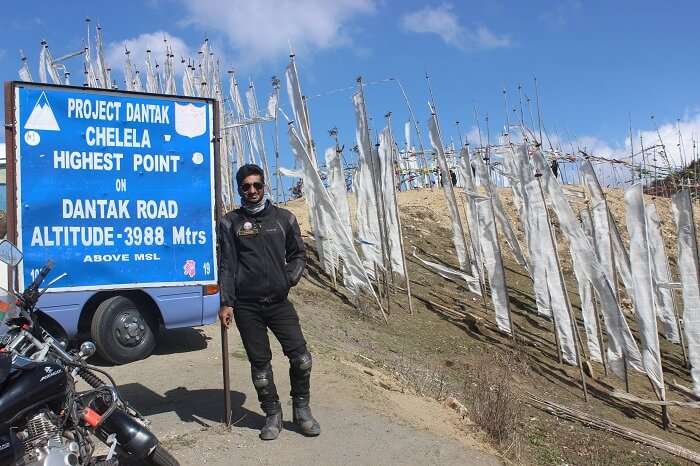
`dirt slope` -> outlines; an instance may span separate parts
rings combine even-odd
[[[319,349],[348,355],[355,360],[387,371],[415,391],[441,399],[451,393],[460,396],[468,406],[470,387],[486,384],[483,374],[507,365],[510,382],[518,393],[531,392],[698,451],[700,447],[700,417],[696,410],[671,407],[671,417],[676,426],[668,433],[661,429],[659,408],[640,406],[610,397],[609,390],[624,388],[621,380],[603,374],[602,366],[593,362],[594,379],[588,379],[590,403],[583,401],[577,368],[558,365],[551,322],[535,316],[532,283],[525,271],[514,262],[503,243],[507,279],[518,339],[517,345],[496,331],[492,309],[483,307],[481,300],[458,285],[445,280],[409,259],[409,268],[415,299],[416,314],[409,317],[405,294],[396,293],[388,325],[359,315],[350,305],[342,292],[330,292],[328,279],[321,273],[312,257],[306,277],[294,293],[308,333]],[[513,462],[528,464],[683,464],[665,453],[552,417],[526,405],[519,404],[514,437],[500,447]],[[443,194],[438,189],[400,193],[399,200],[407,249],[415,246],[422,256],[456,266]],[[691,385],[687,371],[682,365],[680,348],[661,339],[666,380],[675,379],[687,386]],[[667,250],[670,255],[676,254],[674,229],[668,199],[655,199],[662,219]],[[649,382],[642,374],[630,373],[631,392],[643,398],[654,399]],[[576,284],[571,275],[568,254],[562,249],[567,285],[583,334]],[[611,208],[625,237],[623,200],[621,191],[608,192]],[[303,232],[309,236],[306,209],[301,199],[287,206],[300,218]],[[477,325],[444,311],[444,307],[468,312],[480,319]],[[502,190],[501,195],[512,221],[515,214],[509,190]],[[671,399],[683,399],[677,393],[669,392]],[[560,232],[555,228],[558,240],[564,247]],[[636,324],[632,318],[629,323],[636,334]],[[478,429],[473,426],[469,429],[478,436]]]
[[[234,426],[229,432],[221,426],[220,334],[218,326],[167,332],[155,355],[144,361],[111,369],[126,396],[153,421],[153,428],[183,464],[498,464],[504,460],[513,464],[684,464],[664,453],[556,418],[504,396],[502,404],[510,409],[495,408],[492,417],[509,416],[512,425],[494,424],[512,431],[505,441],[497,442],[474,423],[444,406],[445,397],[454,395],[471,410],[468,415],[484,415],[469,404],[474,394],[493,393],[504,388],[516,393],[531,392],[696,450],[700,449],[700,419],[695,411],[672,407],[671,416],[676,425],[669,433],[661,430],[658,408],[641,407],[607,396],[612,387],[622,388],[621,380],[602,376],[602,368],[594,363],[595,380],[589,380],[590,403],[583,402],[577,369],[557,364],[551,322],[533,316],[532,284],[524,272],[506,253],[507,278],[518,337],[517,346],[495,330],[493,311],[465,289],[438,276],[412,260],[408,261],[415,299],[415,315],[409,315],[405,294],[395,294],[388,325],[358,313],[342,290],[331,291],[329,280],[321,271],[311,247],[305,277],[289,297],[295,303],[314,356],[313,403],[324,432],[320,438],[308,439],[295,432],[290,422],[277,442],[261,442],[256,436],[262,421],[242,347],[235,329],[230,334]],[[455,266],[442,192],[426,190],[399,195],[407,247],[416,246],[420,255]],[[662,340],[666,377],[690,385],[686,370],[681,365],[679,348]],[[275,343],[276,381],[285,402],[286,421],[290,416],[286,363]],[[631,374],[631,392],[652,399],[648,381],[641,374]],[[667,200],[658,202],[670,251],[675,253]],[[308,243],[312,247],[303,200],[288,204],[299,218]],[[623,216],[620,193],[610,192],[610,202],[617,218]],[[468,311],[480,320],[476,323],[458,318],[444,308]],[[511,216],[515,214],[507,191],[503,201]],[[569,291],[577,288],[567,273]]]

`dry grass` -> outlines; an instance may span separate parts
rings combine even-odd
[[[482,430],[486,433],[495,446],[505,453],[517,453],[518,436],[517,432],[522,416],[522,410],[515,381],[516,373],[522,376],[527,367],[514,352],[494,352],[487,355],[469,368],[464,388],[465,405],[469,411],[470,419]]]
[[[411,387],[417,395],[431,397],[442,402],[452,391],[447,376],[445,368],[441,367],[436,364],[430,364],[419,354],[410,354],[402,353],[393,367],[392,373],[403,385]]]
[[[462,376],[450,377],[449,368],[428,360],[423,353],[410,353],[402,351],[388,364],[378,364],[381,369],[389,371],[401,387],[408,388],[412,393],[442,401],[451,396],[463,401],[468,413],[468,417],[474,427],[483,432],[487,440],[507,457],[519,461],[524,453],[519,427],[523,425],[524,412],[519,398],[516,377],[523,377],[528,372],[528,366],[522,355],[509,351],[497,351],[487,353],[475,363],[468,365]]]

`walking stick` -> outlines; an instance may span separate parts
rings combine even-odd
[[[229,363],[228,340],[228,330],[222,321],[220,324],[221,328],[221,344],[223,367],[222,365],[223,375],[224,399],[224,414],[223,419],[227,427],[230,427],[232,415],[231,405],[230,386]]]

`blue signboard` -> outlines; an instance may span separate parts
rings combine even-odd
[[[57,283],[54,291],[153,286],[216,284],[216,264],[213,103],[207,100],[23,84],[15,89],[17,214],[18,245],[24,254],[19,286],[29,283],[48,259],[55,261],[55,273],[67,272],[68,276]]]

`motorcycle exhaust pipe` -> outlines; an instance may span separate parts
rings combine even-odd
[[[84,422],[94,428],[95,435],[106,444],[110,435],[115,434],[119,450],[126,454],[133,455],[141,459],[149,457],[159,444],[158,438],[136,419],[120,409],[115,409],[108,417],[104,418],[98,412],[107,410],[107,406],[100,410],[101,406],[94,406],[84,409],[82,417]],[[95,399],[94,405],[103,405],[103,400]]]

